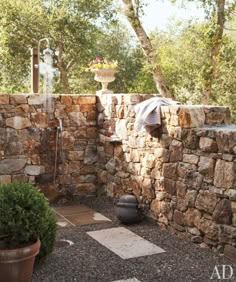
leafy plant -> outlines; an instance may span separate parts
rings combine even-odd
[[[117,69],[118,65],[118,62],[117,61],[109,60],[108,59],[97,56],[96,58],[89,63],[89,68],[88,68],[89,70],[100,69],[106,68],[113,69]]]
[[[76,77],[81,67],[86,64],[93,54],[97,54],[97,50],[95,51],[100,33],[105,33],[103,26],[108,23],[113,22],[116,14],[112,4],[113,0],[89,0],[62,0],[50,1],[40,0],[28,1],[26,6],[24,0],[0,0],[0,62],[0,91],[14,93],[24,91],[29,91],[30,83],[30,48],[38,46],[39,40],[45,37],[50,39],[50,47],[58,50],[58,59],[55,67],[59,69],[60,75],[55,86],[55,93],[73,93],[74,89],[70,87],[72,75]],[[43,50],[46,46],[42,44],[41,47]]]
[[[41,240],[41,245],[39,257],[42,257],[52,252],[56,234],[56,221],[47,199],[37,187],[29,183],[17,182],[13,183],[0,185],[0,236],[1,248],[8,249],[12,249],[22,247],[32,243],[36,242],[38,238]]]

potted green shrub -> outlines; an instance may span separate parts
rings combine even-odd
[[[47,199],[37,187],[29,183],[17,182],[16,183],[4,184],[0,185],[0,275],[1,281],[12,282],[24,281],[25,282],[31,281],[34,263],[36,255],[41,258],[52,252],[56,234],[56,221]]]

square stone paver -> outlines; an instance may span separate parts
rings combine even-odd
[[[54,211],[54,215],[56,219],[56,222],[59,227],[64,227],[75,226],[74,224],[70,222],[63,216],[55,212],[55,210],[52,211]]]
[[[121,280],[111,281],[114,282],[141,282],[141,281],[135,278],[128,278],[130,279]]]
[[[94,224],[97,223],[111,222],[112,221],[101,214],[96,212],[89,213],[87,213],[75,214],[66,216],[66,220],[67,219],[72,223],[76,225]]]
[[[60,227],[67,227],[76,226],[70,222],[66,220],[61,219],[57,219],[57,225]]]
[[[63,227],[73,226],[80,225],[93,224],[98,223],[111,222],[111,220],[99,213],[88,207],[84,205],[79,205],[75,206],[68,206],[58,207],[54,208],[54,211],[58,226]]]
[[[139,236],[127,229],[123,227],[114,228],[106,229],[95,231],[87,232],[87,234],[109,249],[122,258],[126,259],[149,255],[158,254],[165,252],[163,249],[148,241]]]
[[[64,216],[75,214],[83,213],[94,212],[92,209],[84,205],[78,205],[74,206],[69,206],[57,207],[53,209],[57,212],[56,213],[60,214]]]

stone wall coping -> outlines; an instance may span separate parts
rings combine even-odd
[[[226,106],[212,105],[206,105],[200,104],[196,105],[182,104],[178,104],[174,105],[162,106],[163,107],[177,108],[178,107],[182,109],[197,109],[201,108],[206,109],[216,109],[217,111],[221,109],[228,109],[230,108]],[[160,94],[154,93],[150,94],[140,93],[113,93],[111,94],[99,94],[95,96],[100,97],[100,96],[104,97],[108,97],[133,96],[137,96],[150,98],[155,96],[157,97],[161,97]],[[137,102],[138,104],[138,101]]]
[[[0,97],[1,95],[12,96],[18,96],[20,95],[25,96],[29,97],[28,96],[32,97],[33,96],[43,96],[43,94],[25,93],[0,93]],[[89,96],[94,96],[97,94],[63,94],[53,93],[52,96],[57,96],[55,97],[62,96],[87,96],[91,97]]]
[[[230,132],[236,132],[236,125],[226,125],[228,124],[224,125],[210,126],[205,125],[201,127],[194,129],[197,130],[201,131],[203,130],[207,130],[205,131],[211,130],[219,132],[227,132],[225,131]]]
[[[225,106],[205,105],[192,105],[176,104],[178,105],[161,106],[164,107],[176,108],[178,107],[182,109],[196,109],[200,108],[207,109],[217,109],[215,110],[224,109],[229,109],[229,107]],[[154,94],[136,93],[115,93],[111,94],[103,94],[111,97],[120,96],[139,96],[143,97],[148,96],[146,97],[151,97],[155,96],[160,97],[160,95],[158,94],[152,93]],[[99,96],[100,95],[92,94],[82,94],[84,93],[78,94],[59,94],[56,93],[51,95],[55,97],[64,96],[80,97],[84,96],[89,97]],[[0,93],[0,97],[1,95],[12,96],[18,96],[20,95],[30,97],[37,96],[35,97],[43,96],[42,94],[24,93],[16,93],[10,94],[4,93]]]
[[[145,96],[143,95],[148,96],[156,96],[161,97],[160,94],[156,93],[114,93],[110,94],[103,94],[101,95],[113,96],[120,95],[118,96],[123,95],[139,96]],[[102,94],[97,94],[97,96],[99,96]]]
[[[167,109],[167,108],[171,110],[171,109],[179,111],[180,110],[194,111],[195,110],[203,110],[204,112],[208,110],[212,111],[213,112],[225,112],[230,109],[229,108],[228,106],[223,106],[205,105],[191,105],[178,104],[174,105],[169,105],[161,106],[162,110],[163,108]]]
[[[222,106],[208,105],[203,105],[199,104],[195,105],[190,105],[186,104],[188,105],[182,104],[175,104],[177,105],[173,105],[161,106],[164,107],[172,107],[176,108],[177,107],[185,109],[196,109],[200,108],[207,109],[227,109],[230,107],[226,106]]]
[[[85,94],[81,93],[83,94],[54,94],[52,95],[65,96],[75,96],[73,97],[77,96],[78,98],[78,96],[81,97],[83,96],[92,97],[90,96],[94,97],[97,95],[95,94]]]

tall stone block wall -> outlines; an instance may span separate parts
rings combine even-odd
[[[96,97],[93,95],[53,95],[50,103],[51,107],[45,106],[45,100],[42,96],[34,95],[23,94],[19,95],[0,95],[0,183],[6,183],[16,181],[28,181],[38,184],[47,196],[52,200],[65,193],[70,194],[78,193],[81,194],[90,194],[96,192],[96,176],[94,164],[97,160],[96,149],[97,130],[96,123]],[[63,131],[58,133],[59,122],[57,118],[62,119]],[[56,148],[57,150],[57,161],[56,158]]]
[[[98,97],[98,123],[99,129],[98,152],[98,179],[101,189],[105,190],[110,196],[117,197],[128,191],[133,192],[147,211],[158,223],[188,236],[196,243],[204,243],[214,248],[225,249],[236,253],[236,206],[236,126],[230,125],[230,115],[228,107],[200,106],[185,106],[181,105],[167,106],[161,108],[162,116],[162,128],[151,134],[144,132],[136,132],[134,128],[135,116],[134,105],[149,97],[142,95],[115,94],[110,96],[105,95]],[[111,132],[115,132],[120,137],[120,141],[114,142],[109,136]]]
[[[134,130],[135,116],[134,105],[153,96],[149,95],[111,94],[97,96],[93,95],[53,95],[50,108],[45,107],[45,102],[42,96],[24,94],[20,95],[0,95],[0,183],[5,183],[22,180],[38,184],[51,201],[62,194],[85,194],[106,193],[113,197],[118,197],[128,191],[133,192],[147,213],[160,224],[189,236],[195,243],[204,243],[212,247],[236,253],[236,126],[230,125],[230,115],[228,107],[174,105],[162,107],[162,127],[151,134],[144,132],[138,132]],[[59,122],[58,118],[62,120],[63,132],[58,131]],[[114,140],[110,137],[115,132],[119,138]]]

